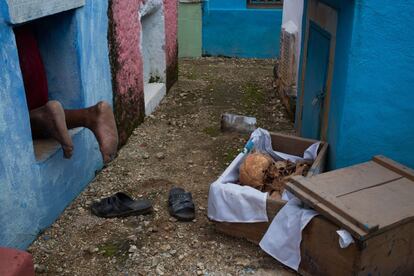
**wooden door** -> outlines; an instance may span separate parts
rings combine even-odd
[[[301,76],[297,118],[297,131],[300,136],[326,141],[327,137],[329,106],[334,65],[338,11],[331,7],[317,0],[309,0],[307,5],[305,35],[303,54],[303,61],[301,67],[302,74]]]
[[[304,93],[304,99],[302,115],[302,136],[308,138],[319,140],[321,135],[321,125],[323,118],[324,101],[326,94],[326,85],[329,61],[330,45],[330,35],[315,24],[311,23],[309,30],[308,48],[307,55],[307,65],[305,74]]]

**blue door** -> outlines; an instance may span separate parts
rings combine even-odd
[[[330,35],[312,22],[310,22],[307,55],[307,60],[305,76],[302,117],[301,134],[304,137],[315,139],[320,139],[321,129],[323,114],[323,104],[326,91],[326,83],[329,64],[330,40]]]

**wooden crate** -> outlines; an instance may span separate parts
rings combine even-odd
[[[277,213],[286,203],[286,201],[267,198],[267,213],[269,218],[269,222],[259,223],[240,223],[214,222],[216,230],[232,236],[244,238],[257,244],[259,243],[274,217]],[[303,154],[307,148],[318,141],[316,140],[308,139],[295,136],[291,136],[277,133],[270,133],[272,140],[273,150],[297,156],[303,156]],[[328,145],[326,142],[322,142],[319,148],[317,157],[307,175],[310,176],[318,174],[324,171]]]
[[[372,161],[315,176],[310,178],[295,177],[287,184],[287,188],[304,202],[318,211],[322,215],[315,218],[305,230],[303,235],[301,271],[305,274],[332,275],[414,275],[414,171],[404,166],[382,156],[375,156]],[[335,232],[338,228],[347,229],[357,242],[346,249],[340,249],[338,245],[338,237]]]
[[[320,215],[311,220],[302,233],[300,274],[305,275],[414,275],[414,213],[403,209],[397,222],[385,224],[369,222],[367,227],[355,232],[355,224],[344,223],[340,218],[334,218],[330,215]],[[411,181],[414,186],[414,171],[383,157],[379,156],[370,161],[380,166],[382,170],[378,170],[374,174],[366,168],[359,169],[355,176],[355,182],[364,178],[367,173],[375,176],[381,181],[376,184],[365,180],[358,183],[372,183],[355,189],[351,192],[377,186],[394,181],[401,182]],[[260,242],[270,223],[224,223],[214,222],[217,230],[229,235],[246,239],[256,244]],[[317,175],[318,169],[311,172],[312,176],[304,178],[296,177],[306,182],[318,183],[318,178],[330,178],[333,183],[341,183],[350,168],[346,168],[344,175],[344,170],[336,171]],[[355,242],[343,250],[339,245],[339,237],[336,231],[344,228],[350,231],[354,236]],[[267,210],[270,221],[285,204],[285,202],[267,199]],[[321,157],[316,164],[321,172],[325,161],[326,149],[324,144],[320,151]],[[319,211],[324,212],[319,200],[302,199]],[[274,143],[291,139],[287,137],[273,134],[272,138]],[[414,195],[407,191],[403,198],[411,198],[414,203]],[[384,204],[390,204],[389,198],[384,197]],[[288,189],[299,197],[301,195],[293,189]],[[398,175],[389,178],[389,171]],[[402,203],[397,201],[395,205],[391,204],[390,209]],[[275,149],[282,150],[278,145],[274,144]],[[364,222],[360,216],[357,221]],[[380,172],[382,177],[377,177]]]

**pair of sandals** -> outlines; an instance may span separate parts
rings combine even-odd
[[[152,204],[148,199],[135,200],[125,193],[119,192],[112,196],[102,199],[102,200],[91,205],[91,212],[95,215],[99,217],[107,218],[122,217],[144,215],[152,212]],[[169,210],[170,215],[181,221],[192,221],[195,217],[195,206],[190,192],[186,192],[184,189],[175,187],[170,190],[168,202]]]

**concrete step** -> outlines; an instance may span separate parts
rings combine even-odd
[[[146,116],[147,116],[154,112],[154,111],[166,94],[166,87],[165,83],[148,83],[144,85],[144,92],[145,108],[145,112]]]

